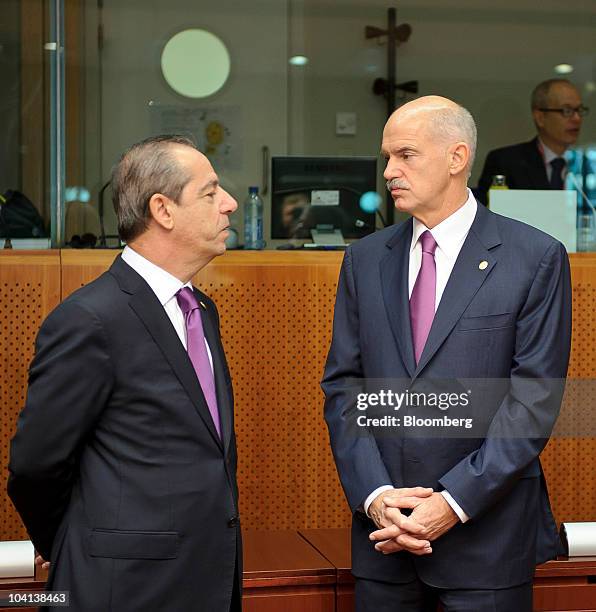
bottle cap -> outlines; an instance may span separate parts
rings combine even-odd
[[[505,175],[502,175],[498,174],[500,175],[494,175],[492,179],[492,186],[505,187],[507,186],[506,179]]]
[[[256,186],[250,186],[249,189],[249,194],[258,194],[258,187]]]

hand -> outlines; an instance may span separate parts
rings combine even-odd
[[[374,548],[387,554],[403,548],[400,537],[403,541],[404,534],[411,534],[420,539],[426,539],[429,543],[437,539],[458,523],[459,519],[444,497],[439,493],[434,493],[429,497],[423,500],[414,509],[409,517],[401,517],[399,523],[376,531],[371,534],[371,540],[380,541]],[[389,498],[385,501],[386,506],[392,506],[396,501]],[[388,507],[386,514],[391,511]]]
[[[373,500],[368,509],[368,513],[379,529],[392,525],[396,516],[394,511],[391,512],[391,518],[386,516],[386,511],[388,507],[395,508],[406,508],[413,509],[425,499],[431,496],[433,492],[432,488],[416,487],[412,488],[402,488],[384,491]],[[384,503],[386,499],[391,503]]]
[[[35,558],[35,565],[40,566],[42,569],[47,570],[50,568],[50,562],[45,561],[39,554]]]
[[[392,539],[388,542],[378,542],[375,548],[386,555],[401,550],[407,550],[416,555],[428,554],[432,551],[429,540],[416,537],[414,533],[423,531],[423,526],[415,526],[409,521],[410,533],[406,533],[401,526],[406,517],[401,514],[400,508],[414,509],[433,494],[432,488],[415,487],[396,489],[389,491],[385,491],[375,498],[367,511],[380,530],[373,533],[377,534],[387,529],[391,529]],[[371,540],[377,541],[377,538],[371,535]]]

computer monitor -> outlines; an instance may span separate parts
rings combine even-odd
[[[311,238],[311,230],[340,230],[345,239],[359,239],[375,230],[375,215],[361,211],[359,204],[362,194],[369,191],[376,191],[376,157],[280,156],[272,158],[272,213],[271,217],[272,239],[298,239]]]

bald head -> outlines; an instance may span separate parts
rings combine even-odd
[[[431,229],[464,204],[468,198],[467,183],[473,161],[476,145],[476,129],[473,119],[468,111],[451,100],[437,96],[428,96],[416,100],[402,106],[391,115],[383,131],[382,153],[387,161],[384,176],[396,207],[399,211],[411,214]]]
[[[390,116],[386,127],[405,120],[420,119],[426,130],[427,135],[434,140],[449,146],[457,142],[465,142],[469,149],[469,158],[467,166],[467,172],[469,177],[473,166],[476,151],[477,133],[475,122],[470,112],[462,106],[447,98],[434,95],[422,97],[407,103],[400,107]]]

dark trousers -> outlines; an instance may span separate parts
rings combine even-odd
[[[234,584],[231,602],[230,607],[230,612],[241,612],[242,608],[242,599],[240,585],[241,584],[239,575],[238,558],[235,565]]]
[[[445,612],[532,612],[532,583],[528,582],[517,586],[499,590],[441,589],[431,587],[418,580],[403,584],[395,584],[357,578],[355,586],[355,612],[437,612],[439,601]]]

